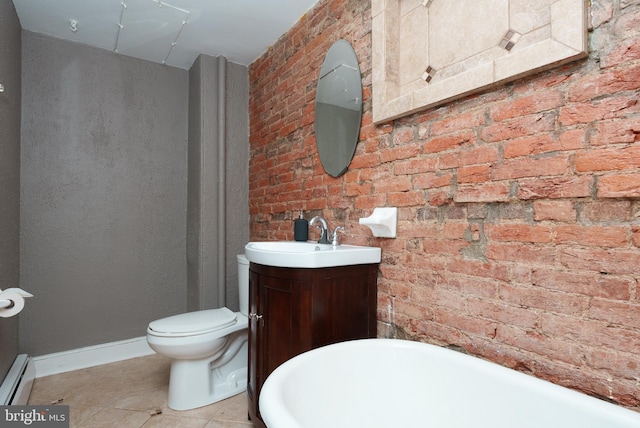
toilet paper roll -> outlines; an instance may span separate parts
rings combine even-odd
[[[12,305],[9,307],[0,309],[0,317],[6,318],[11,317],[19,313],[24,307],[25,302],[23,297],[19,294],[14,292],[5,292],[0,293],[0,300],[7,300],[12,302]]]

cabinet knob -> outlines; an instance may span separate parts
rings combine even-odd
[[[249,313],[249,319],[254,319],[259,320],[263,318],[263,316],[255,313]]]

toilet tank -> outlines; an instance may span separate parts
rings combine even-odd
[[[239,301],[239,308],[241,313],[248,316],[249,308],[249,262],[243,253],[237,256],[238,270],[238,279]]]

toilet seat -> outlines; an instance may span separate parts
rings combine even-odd
[[[225,307],[224,308],[196,311],[172,316],[154,321],[149,324],[147,332],[153,336],[164,337],[184,337],[200,335],[210,333],[230,326],[237,322],[237,318],[236,313]]]

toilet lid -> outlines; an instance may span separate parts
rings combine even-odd
[[[227,308],[223,308],[197,311],[172,316],[154,321],[149,324],[149,330],[164,336],[188,336],[207,333],[227,327],[235,323],[236,319],[236,314]]]

